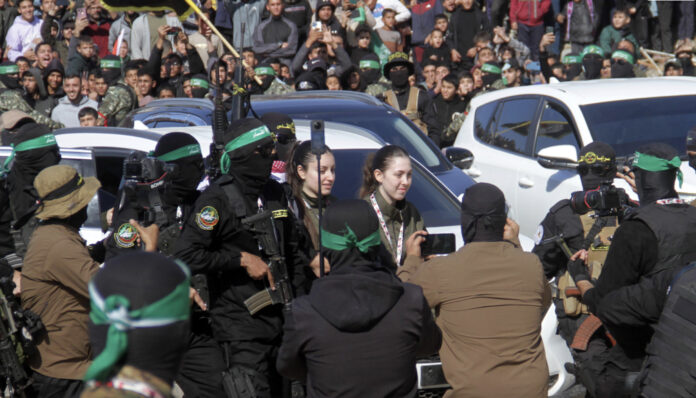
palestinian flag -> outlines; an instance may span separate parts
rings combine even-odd
[[[193,2],[195,0],[101,0],[102,5],[109,11],[136,11],[140,12],[155,11],[174,11],[183,22],[194,10],[196,6]]]

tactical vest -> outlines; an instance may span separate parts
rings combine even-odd
[[[588,250],[588,264],[591,279],[597,279],[601,273],[604,262],[605,263],[611,240],[618,226],[618,221],[616,216],[605,218],[607,225],[597,234]],[[582,314],[589,314],[589,310],[587,306],[581,302],[581,296],[577,295],[570,295],[566,294],[567,290],[570,291],[577,289],[574,281],[567,270],[558,280],[558,292],[559,296],[563,301],[564,311],[569,316],[578,316]],[[583,227],[583,236],[587,237],[596,219],[587,214],[579,216]]]
[[[118,82],[113,86],[121,88],[127,92],[130,99],[130,106],[127,112],[130,112],[138,107],[138,101],[137,96],[132,88],[124,83]],[[114,116],[109,117],[107,121],[107,126],[117,126],[121,120],[116,120],[116,115],[112,115]]]
[[[683,266],[692,261],[696,260],[696,208],[685,204],[670,204],[671,200],[665,200],[640,207],[627,218],[643,221],[651,230],[658,240],[658,259],[653,269],[645,276],[649,277],[663,270]]]
[[[418,102],[420,91],[417,87],[410,87],[407,105],[405,110],[401,110],[395,93],[393,90],[389,90],[384,93],[386,102],[394,108],[403,114],[415,124],[427,135],[428,131],[427,126],[421,119],[422,115],[418,112]]]
[[[640,377],[641,396],[650,397],[696,397],[696,378],[694,374],[696,367],[696,263],[693,263],[679,273],[672,283],[666,303],[656,327],[651,341],[646,350],[647,354]]]

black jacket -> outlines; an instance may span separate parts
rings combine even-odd
[[[456,92],[453,99],[447,102],[440,94],[432,100],[433,106],[437,120],[439,131],[445,131],[452,121],[452,117],[454,113],[462,113],[466,111],[467,104],[463,101],[462,102]],[[441,147],[453,145],[453,142],[443,142],[439,143]]]
[[[535,246],[532,252],[538,256],[543,266],[545,275],[547,279],[561,276],[566,270],[568,259],[556,242],[543,242],[557,236],[563,235],[564,240],[572,252],[575,252],[581,248],[584,239],[583,232],[583,227],[579,216],[571,209],[569,200],[565,199],[555,204],[549,211],[538,228],[535,238]]]
[[[293,302],[291,316],[287,317],[284,327],[283,343],[278,354],[277,365],[279,372],[287,377],[306,381],[307,397],[415,397],[417,392],[416,358],[433,354],[439,349],[442,337],[420,287],[411,284],[398,282],[386,283],[378,282],[364,274],[327,276],[314,282],[313,289],[309,296],[298,298]]]
[[[213,182],[199,197],[194,206],[193,212],[184,225],[181,236],[176,243],[175,255],[189,266],[193,274],[202,273],[208,276],[211,302],[210,310],[213,334],[217,341],[254,341],[264,344],[271,344],[280,336],[282,321],[280,306],[269,306],[251,317],[243,301],[266,287],[268,281],[251,279],[239,262],[243,251],[262,257],[256,238],[242,226],[240,218],[223,189],[223,185],[238,183],[231,177],[226,175]],[[284,217],[275,219],[281,247],[284,251],[289,274],[302,272],[302,259],[297,248],[295,225],[292,215],[287,211]],[[270,210],[287,209],[283,188],[275,181],[269,180],[260,197],[265,208]],[[244,199],[249,216],[255,214],[258,210],[256,201]]]
[[[490,31],[491,29],[487,18],[484,13],[475,6],[470,10],[464,10],[460,5],[451,16],[449,24],[449,29],[452,33],[447,39],[447,44],[450,49],[456,49],[462,57],[465,57],[467,51],[474,46],[473,40],[476,33],[483,31]]]

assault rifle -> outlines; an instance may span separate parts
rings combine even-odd
[[[244,303],[248,310],[253,315],[262,309],[270,305],[277,304],[283,304],[284,310],[288,310],[293,297],[292,290],[284,257],[276,236],[276,232],[274,218],[283,216],[283,212],[287,213],[287,210],[267,210],[261,213],[242,219],[242,223],[255,235],[261,247],[264,256],[269,263],[270,270],[274,280],[274,290],[269,287],[255,294],[247,299]]]

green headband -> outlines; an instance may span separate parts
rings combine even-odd
[[[596,45],[587,45],[582,51],[580,55],[582,60],[586,55],[591,54],[597,54],[601,56],[602,58],[605,56],[604,52],[601,47],[600,47]]]
[[[365,68],[370,69],[380,69],[380,64],[378,61],[370,60],[361,60],[359,63],[359,68],[361,69]]]
[[[345,235],[338,235],[327,231],[322,228],[321,235],[322,235],[321,244],[328,249],[340,251],[352,248],[357,248],[360,252],[365,253],[372,247],[379,245],[381,241],[379,230],[376,230],[371,234],[359,241],[353,230],[346,224],[347,231]]]
[[[495,74],[501,74],[502,72],[500,68],[494,65],[489,64],[485,63],[481,68],[481,71],[484,72]]]
[[[190,277],[188,269],[180,260],[174,260],[187,277],[166,296],[155,302],[136,310],[130,309],[130,302],[126,297],[116,294],[103,298],[97,290],[92,280],[89,284],[89,289],[91,300],[90,320],[96,325],[109,325],[105,347],[101,353],[95,358],[84,376],[85,381],[94,380],[105,381],[109,376],[112,369],[125,353],[128,346],[128,330],[143,328],[160,327],[189,319],[190,309],[189,299]]]
[[[101,68],[112,69],[120,69],[121,67],[121,61],[117,60],[109,59],[102,59],[100,62],[100,66]]]
[[[13,160],[15,156],[16,152],[21,152],[36,149],[42,148],[46,147],[57,146],[56,137],[52,134],[47,134],[42,136],[31,139],[20,143],[16,145],[11,144],[12,150],[11,155],[7,157],[2,166],[2,171],[1,169],[0,174],[6,174],[9,170],[9,165]]]
[[[200,88],[207,89],[209,88],[209,84],[206,80],[198,78],[192,78],[191,77],[190,82],[191,87],[196,87]]]
[[[634,64],[634,57],[629,52],[622,50],[618,50],[613,53],[612,53],[611,57],[612,59],[617,58],[622,59],[632,64]]]
[[[19,67],[16,65],[7,65],[3,66],[0,66],[0,75],[10,74],[14,74],[19,73]]]
[[[275,70],[271,67],[258,67],[254,69],[255,74],[258,75],[267,75],[274,76],[276,75]]]
[[[680,170],[681,160],[678,156],[676,156],[670,160],[663,159],[658,157],[638,152],[635,152],[635,157],[633,162],[633,166],[646,171],[656,172],[669,170],[673,169],[677,169],[677,176],[679,183],[680,188],[683,182],[683,172]]]
[[[576,55],[567,55],[563,57],[562,63],[567,65],[572,64],[580,64],[582,61],[580,56]]]
[[[181,159],[190,156],[196,155],[200,155],[201,153],[200,145],[196,143],[197,144],[191,144],[177,149],[157,157],[158,160],[165,162],[169,162]]]
[[[272,139],[272,135],[266,125],[262,125],[247,132],[234,139],[225,145],[223,154],[220,159],[221,171],[226,174],[229,171],[230,163],[229,153],[247,145],[257,142],[267,137]]]

